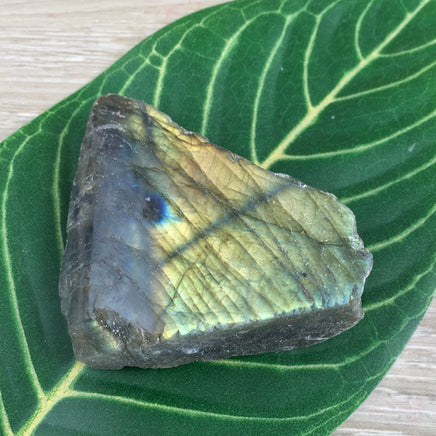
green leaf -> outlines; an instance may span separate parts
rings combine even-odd
[[[141,43],[91,83],[29,123],[0,144],[0,328],[3,333],[0,348],[0,415],[3,434],[155,434],[328,434],[348,416],[374,388],[397,357],[418,324],[434,294],[436,277],[436,202],[434,184],[436,177],[436,2],[428,0],[330,0],[240,0],[202,11],[172,24]],[[374,255],[374,267],[362,299],[366,316],[356,327],[322,344],[290,352],[193,364],[166,370],[126,369],[118,372],[92,370],[75,361],[65,323],[60,313],[57,285],[70,188],[89,111],[97,95],[114,92],[150,102],[186,128],[206,135],[210,140],[276,171],[285,172],[313,186],[334,193],[356,213],[360,234]]]

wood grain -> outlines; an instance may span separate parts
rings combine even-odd
[[[178,18],[200,9],[224,2],[217,0],[190,1],[186,0],[168,0],[156,2],[145,0],[91,0],[77,2],[53,0],[38,1],[24,0],[1,0],[0,12],[0,141],[42,112],[84,85],[109,66],[129,49],[152,33]],[[334,435],[436,435],[436,299],[431,307],[404,351],[377,388],[352,416],[335,431]]]

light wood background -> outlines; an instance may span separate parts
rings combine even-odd
[[[146,37],[167,24],[194,11],[225,2],[221,0],[204,0],[200,1],[178,0],[153,1],[147,0],[88,0],[84,1],[52,0],[0,0],[0,141],[42,112],[84,85],[109,66],[127,51]],[[377,388],[361,406],[334,434],[339,435],[436,435],[436,300],[434,300],[422,323],[397,361]]]

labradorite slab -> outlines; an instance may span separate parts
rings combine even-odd
[[[332,195],[312,188],[288,176],[269,172],[226,150],[210,143],[200,135],[186,131],[148,104],[116,95],[99,97],[92,108],[81,150],[71,196],[67,228],[67,241],[62,263],[59,288],[63,313],[67,321],[76,358],[95,368],[118,369],[126,366],[149,367],[170,367],[198,360],[212,360],[231,356],[288,350],[320,342],[355,325],[363,316],[360,300],[365,280],[372,266],[372,257],[357,235],[354,214]]]

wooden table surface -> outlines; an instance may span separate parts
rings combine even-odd
[[[166,0],[162,1],[138,0],[89,0],[85,1],[51,0],[0,0],[0,141],[42,112],[84,85],[105,69],[132,47],[149,35],[169,23],[194,11],[225,2],[221,0]],[[436,298],[416,332],[399,358],[379,385],[354,414],[335,431],[334,435],[436,435]]]

